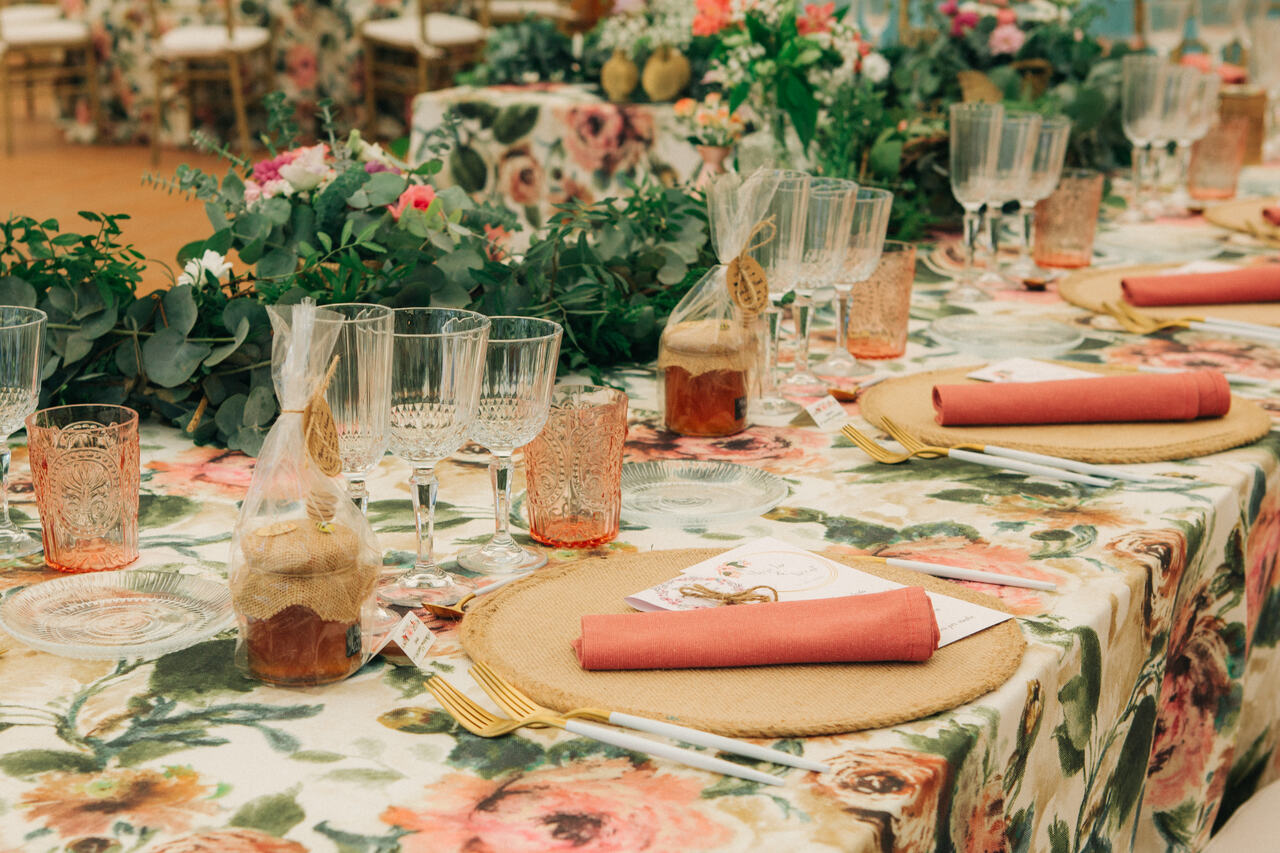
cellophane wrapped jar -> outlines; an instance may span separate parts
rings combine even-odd
[[[309,299],[297,305],[268,307],[274,332],[272,373],[281,413],[265,439],[233,536],[230,569],[232,600],[239,624],[236,660],[250,676],[278,686],[309,686],[339,681],[356,671],[369,658],[369,635],[378,609],[372,593],[381,561],[374,533],[363,515],[347,496],[340,474],[336,431],[322,392],[342,317],[319,308]]]
[[[660,341],[658,387],[666,428],[689,436],[722,436],[736,433],[747,427],[747,411],[753,391],[760,332],[758,313],[767,303],[767,282],[754,282],[764,292],[745,299],[742,266],[754,262],[745,256],[753,241],[770,232],[761,221],[779,184],[774,172],[761,170],[744,177],[734,174],[719,176],[707,187],[708,210],[712,239],[720,264],[710,270],[673,309]]]

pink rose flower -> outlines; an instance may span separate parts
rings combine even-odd
[[[716,34],[729,25],[731,14],[730,4],[732,0],[696,0],[696,14],[692,24],[692,33],[697,36],[710,36]]]
[[[703,850],[717,848],[733,839],[732,832],[695,809],[704,783],[699,778],[656,773],[650,763],[635,769],[626,759],[598,759],[491,780],[453,773],[425,789],[421,806],[391,806],[381,816],[386,823],[416,831],[399,840],[406,853],[461,853],[465,851],[558,851],[589,850],[595,853],[627,853],[639,850]]]
[[[993,29],[989,38],[989,47],[993,55],[1008,54],[1014,54],[1021,48],[1025,41],[1025,34],[1013,23],[1002,23]]]
[[[835,5],[833,1],[821,5],[814,3],[807,4],[804,8],[804,14],[796,20],[798,34],[805,35],[829,31],[833,22]]]
[[[292,162],[298,155],[298,149],[283,152],[271,159],[260,161],[253,166],[253,178],[261,184],[280,179],[280,168]]]
[[[401,195],[395,204],[387,207],[394,219],[398,222],[406,209],[411,208],[424,211],[428,209],[435,198],[434,189],[429,185],[410,185]]]
[[[171,461],[158,460],[147,463],[146,468],[153,473],[150,480],[151,485],[158,487],[168,494],[186,496],[219,496],[238,499],[243,499],[252,479],[255,459],[237,451],[221,450],[214,448],[196,447],[178,453]]]
[[[1002,8],[995,16],[998,24],[1011,24],[1016,23],[1017,19],[1016,13],[1012,9]]]
[[[814,788],[844,804],[848,813],[866,815],[869,820],[884,815],[890,823],[887,835],[893,839],[892,846],[895,853],[928,853],[934,849],[936,825],[940,800],[950,774],[947,760],[942,756],[899,748],[854,750],[838,755],[830,760],[831,772],[817,777]]]
[[[951,34],[954,37],[961,37],[974,28],[979,23],[980,17],[977,12],[969,11],[965,11],[956,13],[952,21]]]
[[[287,73],[296,87],[300,90],[309,90],[314,87],[318,76],[316,52],[310,44],[297,43],[289,48],[285,59]]]
[[[938,11],[942,14],[948,17],[955,17],[959,12],[959,6],[957,0],[948,0],[938,6]]]
[[[571,159],[581,168],[591,171],[602,171],[607,176],[634,168],[652,145],[654,132],[652,116],[645,110],[623,108],[613,104],[593,104],[568,108],[560,113],[560,118],[566,126],[565,145]]]
[[[498,165],[498,179],[501,192],[520,206],[537,205],[543,198],[545,191],[545,174],[543,166],[534,158],[527,145],[509,149],[501,158]]]

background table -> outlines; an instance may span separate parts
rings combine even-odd
[[[1057,582],[1060,594],[989,586],[1016,614],[1030,644],[1020,669],[1002,688],[954,711],[888,729],[781,744],[834,765],[827,776],[788,770],[782,787],[762,787],[628,754],[558,732],[527,732],[497,740],[480,740],[458,729],[423,690],[423,673],[376,660],[347,682],[322,688],[284,691],[247,681],[232,667],[230,635],[154,661],[77,662],[15,647],[0,657],[0,851],[122,849],[156,851],[412,851],[681,850],[934,851],[1198,850],[1221,807],[1280,774],[1280,571],[1280,442],[1274,434],[1251,447],[1149,469],[1193,475],[1202,485],[1093,489],[999,473],[946,459],[880,467],[842,439],[810,427],[758,428],[724,439],[682,438],[661,432],[651,372],[631,369],[613,375],[632,395],[629,459],[721,458],[766,468],[789,480],[791,495],[766,517],[728,528],[696,530],[625,528],[617,540],[591,554],[733,544],[771,534],[822,553],[924,556]],[[236,453],[193,447],[176,431],[149,424],[143,428],[142,566],[221,578],[252,461]],[[1213,366],[1270,380],[1257,394],[1279,413],[1280,354],[1269,348],[1182,332],[1139,339],[1046,295],[1009,292],[979,310],[1017,318],[1048,315],[1080,326],[1088,336],[1072,357],[1088,362]],[[442,465],[437,547],[445,558],[492,532],[486,455],[471,447]],[[413,541],[407,466],[388,457],[370,480],[370,517],[393,564],[408,565]],[[930,262],[921,264],[907,357],[877,366],[888,374],[974,362],[932,346],[921,328],[948,307],[938,302],[944,278]],[[452,626],[437,623],[431,666],[476,696]],[[13,464],[18,513],[32,511],[25,454],[18,449]],[[49,578],[34,566],[0,568],[0,589]],[[552,565],[589,555],[554,550]]]
[[[628,182],[641,182],[649,176],[670,183],[692,179],[702,161],[677,124],[671,104],[611,104],[587,87],[563,84],[536,84],[528,86],[460,87],[421,94],[414,98],[409,160],[414,166],[432,157],[427,145],[432,131],[442,125],[445,114],[452,109],[461,119],[456,131],[459,145],[446,160],[440,183],[461,185],[477,200],[489,200],[515,211],[524,230],[512,244],[517,250],[528,244],[528,229],[544,223],[558,205],[574,199],[587,203],[628,194]]]

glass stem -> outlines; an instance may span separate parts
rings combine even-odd
[[[964,267],[961,280],[966,283],[971,281],[973,277],[976,246],[982,222],[981,214],[975,210],[966,209],[963,218],[964,244]]]
[[[836,341],[836,352],[847,351],[848,327],[848,319],[850,304],[851,290],[838,290],[836,292],[836,318],[837,322]]]
[[[433,560],[434,515],[438,489],[438,483],[433,467],[416,466],[411,477],[413,505],[418,548],[416,568],[440,571]]]
[[[1031,254],[1033,229],[1034,205],[1022,200],[1019,204],[1019,217],[1021,224],[1021,237],[1018,249],[1018,268],[1023,269],[1031,267]]]
[[[1189,186],[1189,173],[1191,158],[1191,143],[1183,141],[1176,142],[1175,156],[1177,168],[1175,174],[1177,184],[1176,189],[1185,193]]]
[[[792,373],[798,374],[807,373],[809,369],[809,341],[810,323],[812,312],[812,296],[797,296],[792,306],[796,329],[795,355]]]
[[[495,514],[495,533],[491,544],[500,545],[514,544],[514,541],[509,531],[509,516],[511,497],[511,483],[514,472],[514,465],[510,452],[502,453],[493,452],[491,456],[489,467],[494,496]]]
[[[1133,209],[1135,213],[1140,212],[1143,196],[1143,169],[1146,150],[1145,145],[1135,145],[1132,157],[1132,181],[1133,187],[1132,191]]]
[[[0,445],[0,527],[13,527],[9,513],[8,486],[11,458],[11,452],[8,446],[8,437],[5,437]]]
[[[352,477],[348,479],[348,494],[352,501],[362,514],[367,515],[369,496],[366,480],[362,477]]]
[[[761,376],[761,397],[767,399],[777,398],[778,353],[781,324],[781,308],[770,306],[765,312],[767,327],[767,334],[765,338],[765,350],[764,369]]]

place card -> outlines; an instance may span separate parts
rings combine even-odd
[[[401,619],[381,640],[374,649],[371,657],[381,652],[390,641],[394,640],[408,658],[420,669],[427,669],[426,653],[435,642],[436,637],[414,612],[410,610]]]
[[[993,363],[967,374],[967,378],[988,382],[1004,383],[1013,382],[1032,382],[1087,378],[1096,378],[1099,374],[1063,365],[1021,357],[1015,357]]]
[[[745,591],[757,586],[768,586],[778,591],[779,601],[795,601],[875,593],[900,588],[904,585],[851,567],[767,536],[738,547],[718,556],[691,566],[675,578],[624,598],[627,604],[641,611],[684,610],[723,605],[711,600],[681,594],[680,588],[697,585],[728,594]],[[1012,618],[1009,614],[933,592],[927,592],[933,605],[940,632],[939,648]]]
[[[848,419],[847,415],[841,404],[832,395],[828,395],[804,407],[818,427],[825,431],[838,431]]]

